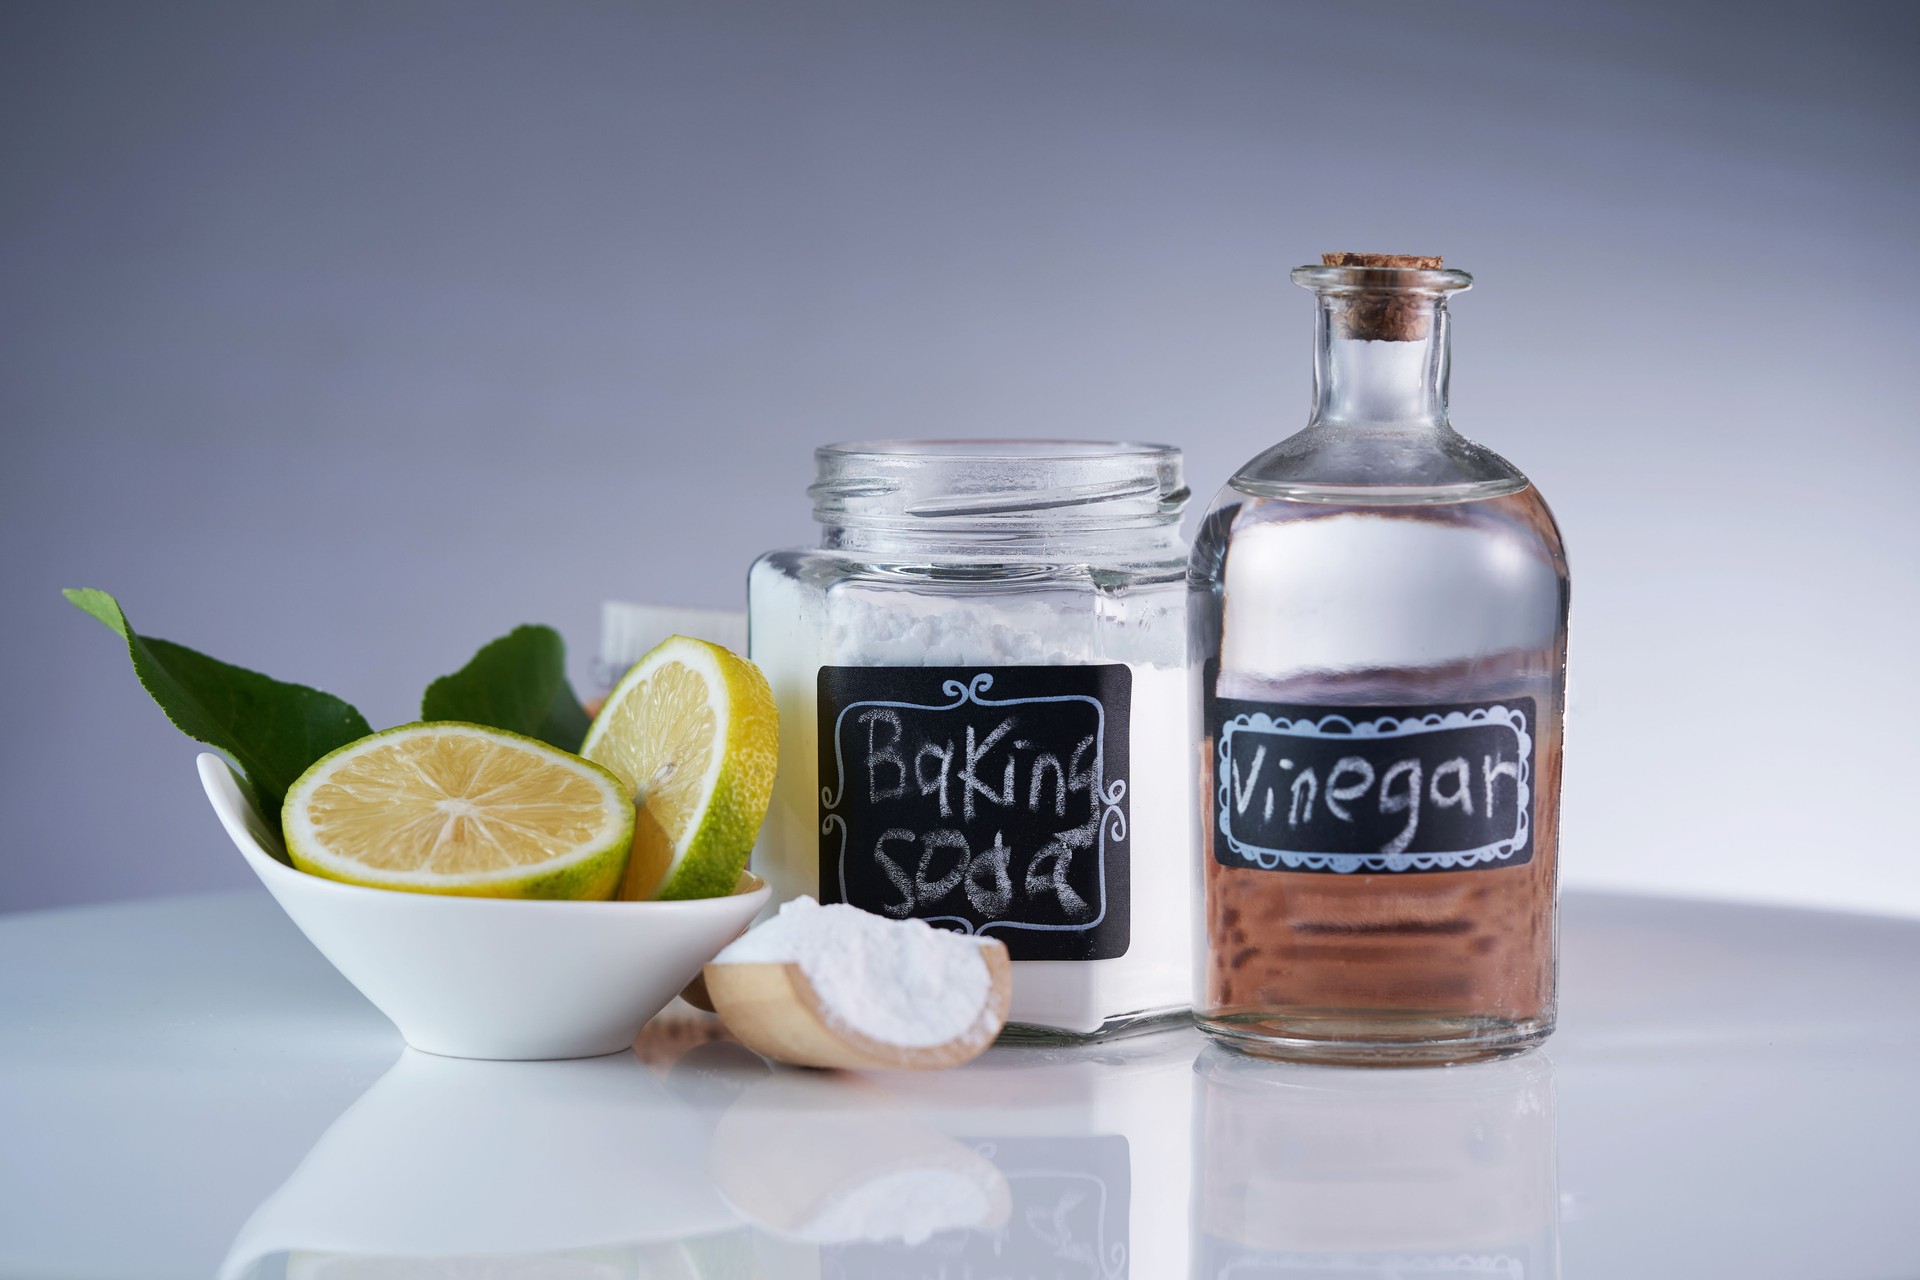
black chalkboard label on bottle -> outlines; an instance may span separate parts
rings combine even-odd
[[[1218,699],[1212,703],[1214,858],[1223,865],[1268,870],[1345,874],[1409,873],[1511,867],[1532,859],[1535,704],[1521,696],[1496,702],[1437,706],[1333,707]]]
[[[1129,948],[1129,752],[1131,672],[1124,664],[1080,666],[910,667],[821,667],[818,676],[821,899],[1002,940],[1014,960],[1093,960],[1120,957]]]

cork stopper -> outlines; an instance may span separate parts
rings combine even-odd
[[[1342,252],[1321,254],[1322,266],[1393,268],[1433,270],[1441,269],[1443,260],[1440,256],[1383,254]]]
[[[1431,299],[1390,288],[1368,290],[1364,288],[1347,298],[1338,318],[1341,336],[1367,341],[1415,341],[1424,339],[1429,332],[1433,304]],[[1440,270],[1443,262],[1440,256],[1342,252],[1321,254],[1322,266],[1430,270]]]

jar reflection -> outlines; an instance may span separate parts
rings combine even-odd
[[[1184,1274],[1193,1078],[1191,1039],[1169,1036],[1122,1040],[1065,1058],[998,1049],[962,1071],[860,1075],[778,1071],[748,1087],[717,1121],[711,1169],[722,1196],[751,1228],[755,1275],[771,1280],[1025,1280],[1030,1277],[1157,1280]]]
[[[1281,1068],[1210,1047],[1198,1058],[1194,1131],[1196,1176],[1193,1212],[1194,1277],[1304,1277],[1495,1276],[1517,1280],[1559,1276],[1553,1068],[1541,1055],[1472,1067],[1375,1073],[1311,1067]]]

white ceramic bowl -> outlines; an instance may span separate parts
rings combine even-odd
[[[409,1045],[436,1055],[490,1059],[555,1059],[593,1056],[626,1050],[644,1025],[752,921],[770,895],[764,882],[747,872],[729,897],[673,902],[562,902],[438,896],[359,887],[309,875],[279,861],[267,850],[278,843],[263,828],[226,762],[205,752],[198,757],[200,780],[224,828],[273,897],[320,952],[396,1025]]]

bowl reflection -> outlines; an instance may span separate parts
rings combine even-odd
[[[708,1129],[632,1054],[555,1063],[503,1063],[446,1059],[410,1050],[329,1128],[285,1183],[261,1204],[239,1233],[220,1274],[225,1278],[274,1275],[270,1260],[285,1254],[287,1274],[313,1277],[667,1275],[684,1257],[722,1257],[746,1243],[724,1238],[741,1225],[707,1177]]]

